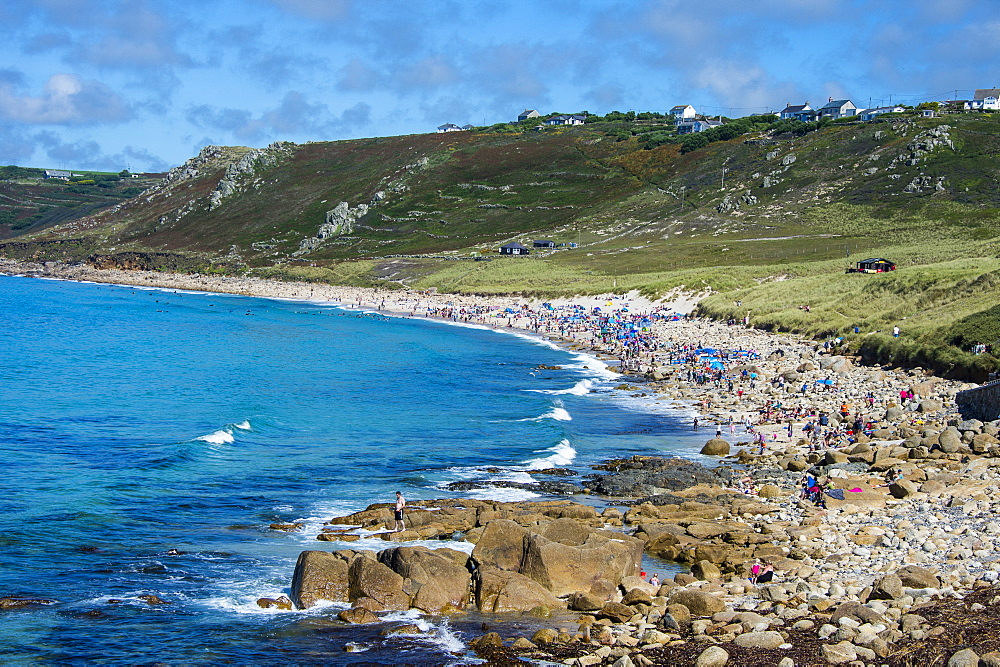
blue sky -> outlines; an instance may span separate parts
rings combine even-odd
[[[699,112],[737,116],[783,108],[786,103],[823,102],[829,97],[851,99],[860,107],[890,103],[970,97],[974,88],[1000,87],[1000,1],[982,0],[324,0],[2,0],[0,14],[0,164],[61,168],[157,171],[177,165],[208,144],[262,146],[279,139],[300,142],[429,132],[444,122],[486,124],[512,120],[524,107],[546,112],[664,111],[677,104],[693,104]]]

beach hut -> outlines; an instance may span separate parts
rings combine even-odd
[[[517,242],[513,242],[502,246],[499,249],[500,254],[509,255],[526,255],[530,252],[528,248]]]
[[[869,258],[857,262],[854,267],[848,270],[848,272],[869,273],[878,273],[896,270],[896,264],[884,258]]]

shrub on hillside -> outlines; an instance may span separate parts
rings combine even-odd
[[[1000,304],[985,310],[968,316],[957,321],[949,328],[945,338],[948,343],[967,350],[977,344],[985,344],[996,345],[1000,339]]]

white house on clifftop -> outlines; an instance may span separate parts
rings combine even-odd
[[[583,125],[586,121],[586,115],[576,114],[574,115],[558,115],[544,121],[544,125]]]
[[[694,107],[690,105],[679,105],[674,107],[670,110],[670,114],[673,116],[675,123],[676,123],[686,120],[694,119],[696,116],[696,111]]]
[[[996,88],[992,89],[976,89],[973,100],[965,104],[966,110],[1000,110],[1000,89]]]
[[[837,119],[856,115],[858,111],[857,107],[849,100],[835,100],[830,97],[828,103],[816,111],[819,118],[826,118]]]

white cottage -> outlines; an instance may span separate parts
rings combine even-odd
[[[993,89],[977,89],[972,101],[966,103],[965,108],[968,110],[973,110],[977,111],[984,110],[1000,110],[1000,89],[995,88]]]
[[[682,121],[694,119],[696,116],[696,111],[694,107],[690,105],[679,105],[673,107],[670,112],[674,119],[675,123],[681,122]]]
[[[856,115],[858,111],[857,107],[849,100],[835,100],[831,97],[826,105],[820,108],[817,112],[818,118],[826,118],[837,119]]]

